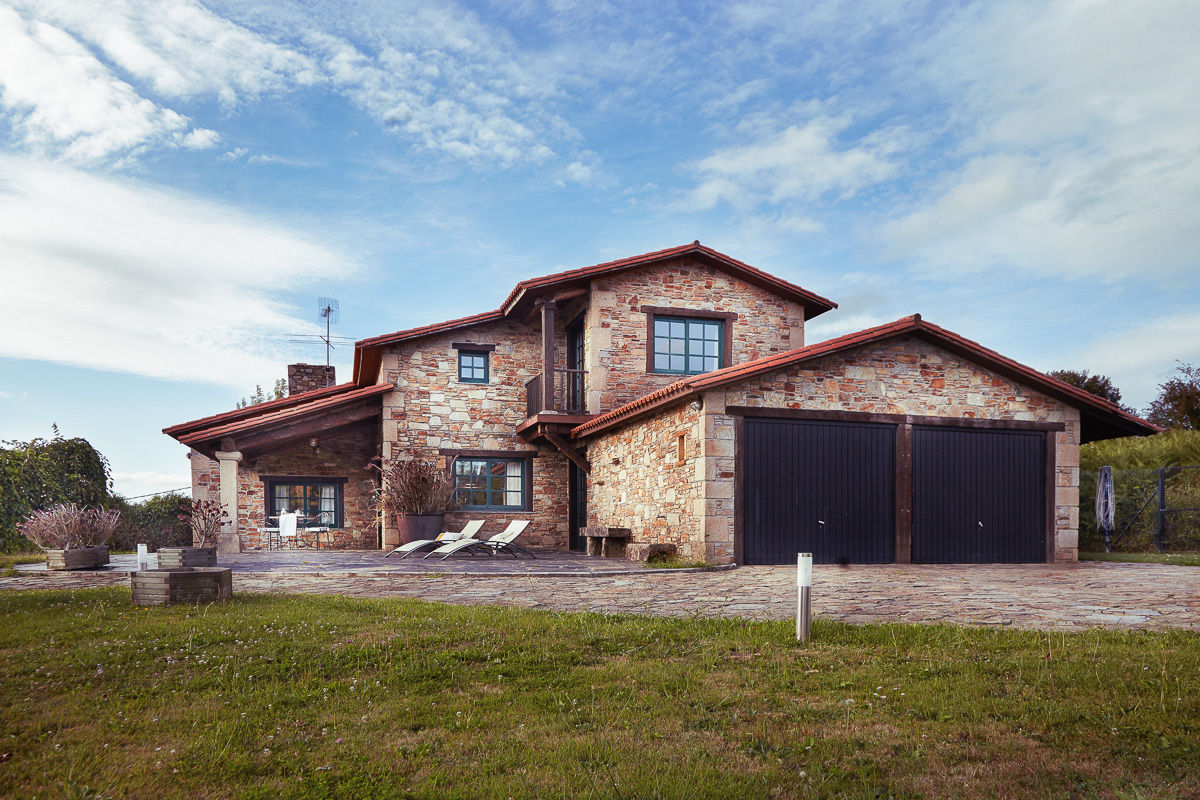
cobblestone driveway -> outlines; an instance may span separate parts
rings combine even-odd
[[[1127,629],[1200,629],[1200,568],[1149,564],[1085,563],[1069,566],[1018,565],[952,566],[817,566],[814,570],[814,613],[821,617],[851,622],[945,622],[976,625],[1063,630],[1100,626]],[[677,574],[670,571],[642,571],[618,576],[479,576],[397,573],[321,574],[234,572],[234,592],[337,594],[368,597],[404,596],[457,604],[490,604],[548,609],[678,616],[746,617],[756,619],[787,619],[795,613],[795,567],[743,567],[730,571]],[[0,579],[0,589],[68,587],[128,583],[128,576],[110,573],[57,575],[42,573]]]

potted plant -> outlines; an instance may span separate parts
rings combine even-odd
[[[32,512],[20,525],[21,533],[46,553],[47,568],[53,570],[91,569],[109,563],[108,547],[104,546],[120,523],[120,511],[95,508],[82,508],[71,502]]]
[[[451,474],[435,462],[422,458],[418,451],[411,450],[377,468],[382,478],[381,484],[374,494],[374,508],[385,516],[384,548],[417,540],[436,538],[442,531],[445,515],[452,505],[454,493],[454,480]],[[389,541],[388,519],[393,521],[399,542]]]
[[[187,511],[178,517],[187,523],[192,532],[193,546],[161,548],[158,552],[159,569],[176,569],[188,567],[207,567],[216,566],[217,541],[226,520],[223,508],[219,502],[208,500],[198,500],[192,502]]]

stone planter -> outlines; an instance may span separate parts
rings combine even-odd
[[[228,601],[232,596],[231,568],[203,567],[190,568],[142,570],[131,574],[132,599],[135,604],[143,605],[195,604]]]
[[[404,544],[420,540],[435,539],[443,530],[445,512],[401,515],[396,520],[396,528],[399,534],[399,543]]]
[[[217,563],[217,547],[173,547],[171,548],[163,548],[157,551],[158,559],[158,568],[163,569],[176,569],[188,567],[215,567]]]
[[[107,547],[86,547],[63,550],[46,550],[47,569],[52,570],[67,570],[90,569],[109,564],[109,555]]]

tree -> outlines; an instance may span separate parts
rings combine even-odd
[[[1176,374],[1160,385],[1158,397],[1149,405],[1144,413],[1145,418],[1160,427],[1193,430],[1200,430],[1200,366],[1179,362]]]
[[[1057,370],[1047,373],[1052,377],[1088,392],[1096,396],[1109,401],[1132,413],[1132,409],[1120,403],[1122,394],[1109,377],[1098,374],[1091,374],[1086,369],[1082,370]]]
[[[272,390],[272,396],[268,397],[263,391],[260,385],[256,385],[254,394],[248,398],[242,398],[237,404],[236,408],[243,408],[255,405],[272,400],[282,399],[288,396],[288,387],[286,378],[280,378],[275,381]]]
[[[37,438],[27,442],[15,441],[0,442],[0,551],[10,552],[24,545],[24,541],[17,531],[17,524],[33,511],[46,509],[54,505],[74,503],[83,507],[109,507],[112,501],[109,462],[86,440],[79,437],[64,440],[56,426],[52,426],[52,437],[48,439]]]

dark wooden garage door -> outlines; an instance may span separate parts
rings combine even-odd
[[[913,427],[913,504],[912,561],[922,563],[1045,562],[1045,434],[1040,432],[970,429],[946,427]]]
[[[832,563],[844,560],[859,563],[887,563],[895,560],[894,512],[895,426],[887,425],[780,419],[746,418],[743,430],[743,562],[749,564],[794,563],[798,552],[812,552],[817,563]]]

